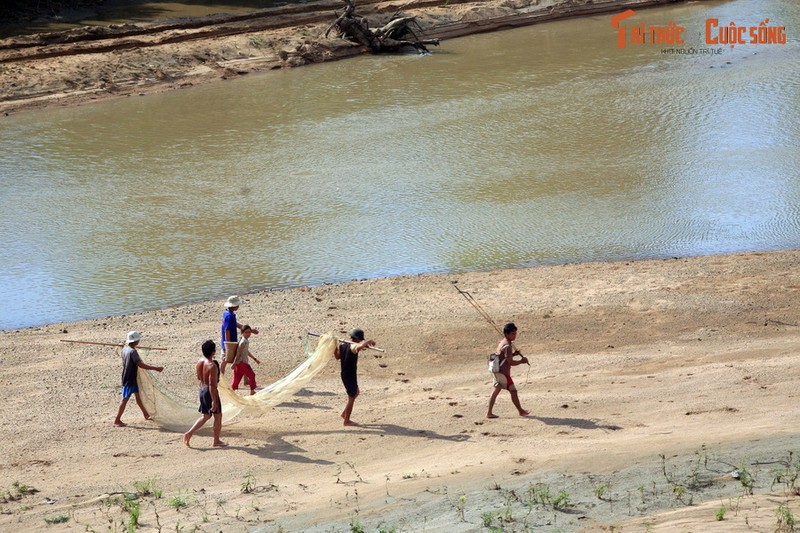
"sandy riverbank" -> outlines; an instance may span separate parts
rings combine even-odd
[[[0,115],[56,106],[66,106],[178,89],[211,82],[234,79],[244,75],[340,59],[364,53],[364,48],[340,38],[326,38],[324,34],[345,4],[337,0],[323,0],[258,11],[252,14],[171,20],[149,24],[90,27],[56,33],[0,39]],[[434,2],[430,0],[403,2],[364,0],[357,2],[358,12],[369,20],[371,29],[384,24],[396,13],[417,17],[422,38],[442,38],[444,48],[448,39],[464,35],[510,28],[569,17],[623,11],[670,3],[677,0],[499,0]]]
[[[62,343],[63,339],[120,342],[131,328],[144,332],[144,344],[169,348],[146,355],[149,362],[165,366],[163,378],[169,388],[189,400],[194,396],[193,365],[203,340],[217,337],[223,301],[216,301],[118,317],[0,332],[0,400],[3,404],[0,531],[122,531],[130,519],[129,505],[113,492],[136,492],[135,482],[151,482],[151,494],[138,497],[140,531],[356,531],[483,531],[485,524],[507,531],[632,531],[774,531],[783,501],[796,513],[800,505],[788,479],[798,474],[797,404],[800,337],[796,291],[800,290],[800,251],[646,261],[568,265],[450,275],[409,276],[248,295],[238,317],[262,329],[251,347],[264,363],[255,369],[262,384],[276,380],[301,360],[306,329],[341,332],[360,325],[387,351],[362,358],[361,396],[353,414],[360,427],[344,428],[338,415],[344,400],[334,363],[296,398],[261,417],[245,417],[224,429],[229,449],[211,449],[209,435],[198,435],[191,450],[183,446],[180,434],[161,430],[129,405],[126,429],[111,426],[119,397],[119,358],[113,348]],[[484,419],[491,380],[484,368],[484,356],[496,345],[496,335],[451,285],[456,280],[499,322],[514,320],[520,328],[519,346],[532,358],[532,366],[514,368],[529,418],[517,417],[506,394],[498,400],[499,420]],[[735,469],[753,475],[753,495],[730,474]],[[44,520],[67,520],[49,527]]]

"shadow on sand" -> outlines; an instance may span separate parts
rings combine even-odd
[[[599,424],[594,421],[585,419],[567,418],[540,417],[530,415],[529,418],[538,420],[547,425],[558,426],[567,426],[580,429],[594,430],[599,429],[613,431],[617,431],[623,429],[621,426],[613,425],[607,425]]]

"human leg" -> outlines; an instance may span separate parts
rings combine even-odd
[[[144,416],[145,420],[151,420],[151,416],[150,415],[143,404],[139,392],[135,392],[134,395],[137,404]]]
[[[499,384],[495,384],[492,392],[490,396],[487,414],[487,418],[498,418],[493,412],[493,408],[498,395],[502,389]]]
[[[200,418],[196,421],[189,431],[184,434],[184,442],[187,447],[191,447],[190,444],[190,440],[194,433],[202,427],[211,416],[210,414],[203,413]]]
[[[214,440],[212,445],[215,447],[224,447],[228,445],[220,439],[221,434],[222,412],[218,412],[213,414],[214,418],[213,428]]]
[[[113,424],[119,427],[123,427],[127,425],[121,421],[121,417],[125,410],[129,397],[123,397],[118,408],[118,412],[116,417]]]
[[[341,416],[344,420],[344,426],[358,425],[350,419],[354,405],[355,400],[358,395],[358,391],[356,391],[355,394],[348,394],[348,399],[345,408],[341,414]]]
[[[244,366],[243,372],[246,383],[249,382],[250,392],[251,390],[251,395],[255,394],[255,390],[257,386],[255,373],[251,366],[246,363],[241,364]]]
[[[243,371],[243,363],[238,363],[233,366],[233,375],[232,386],[231,384],[233,390],[237,390],[239,386],[241,380],[244,374]]]
[[[518,409],[519,416],[526,416],[530,414],[529,411],[522,408],[518,395],[518,391],[516,390],[515,386],[512,385],[509,389],[514,406]]]

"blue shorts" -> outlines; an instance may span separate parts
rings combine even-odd
[[[134,386],[123,386],[122,391],[122,397],[125,399],[129,398],[134,394],[139,392],[138,384]]]

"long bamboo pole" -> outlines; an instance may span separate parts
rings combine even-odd
[[[383,349],[371,346],[367,346],[367,348],[373,350],[381,352],[385,352],[385,350]],[[322,335],[314,332],[308,331],[307,334],[313,336],[317,337],[321,337]],[[353,344],[358,344],[353,341],[344,339],[337,339],[341,342],[347,342]]]
[[[120,344],[100,342],[88,341],[72,340],[62,339],[59,341],[63,342],[83,344],[98,345],[105,346],[122,347],[126,344]],[[167,348],[156,347],[138,346],[139,348],[151,350],[159,350],[166,351]]]

